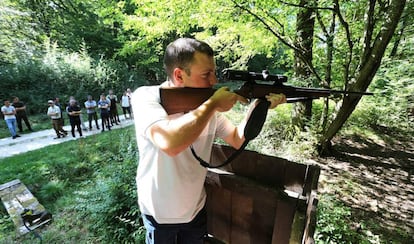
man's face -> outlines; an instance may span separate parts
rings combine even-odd
[[[183,69],[181,73],[182,83],[179,84],[179,86],[186,87],[203,88],[207,88],[211,87],[217,83],[217,78],[215,74],[216,65],[215,64],[214,58],[207,55],[203,53],[197,52],[194,55],[194,60],[190,67],[190,75],[188,75]]]
[[[6,100],[5,102],[4,100],[4,105],[7,106],[11,105],[10,104],[10,101]]]

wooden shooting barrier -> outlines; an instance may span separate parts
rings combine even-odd
[[[208,222],[208,230],[210,235],[215,238],[217,243],[250,244],[257,244],[314,243],[313,236],[316,224],[316,208],[318,201],[316,197],[317,186],[320,170],[319,166],[294,163],[285,159],[265,155],[250,151],[244,151],[230,164],[218,170],[209,170],[206,181]],[[225,146],[214,145],[211,162],[222,161],[233,153],[235,149]]]

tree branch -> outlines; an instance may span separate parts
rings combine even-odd
[[[345,65],[344,72],[345,87],[344,88],[346,91],[348,84],[348,82],[350,77],[349,73],[350,67],[352,61],[353,53],[353,47],[354,45],[352,40],[351,33],[349,27],[349,25],[345,20],[341,13],[338,0],[334,0],[334,11],[338,17],[340,22],[344,28],[345,30],[349,51],[347,61]]]
[[[320,82],[322,82],[321,78],[318,74],[315,68],[312,63],[307,62],[307,60],[304,55],[304,50],[296,46],[291,42],[290,42],[283,38],[282,34],[273,29],[265,20],[255,13],[246,7],[232,0],[232,1],[235,5],[237,7],[251,15],[264,25],[266,29],[270,31],[273,35],[277,37],[279,41],[280,41],[287,46],[293,50],[299,55],[301,60],[306,64],[311,72],[315,75],[316,79]]]
[[[361,65],[362,65],[366,62],[369,57],[371,53],[371,42],[372,40],[375,23],[374,18],[374,14],[375,10],[376,0],[370,0],[369,3],[366,14],[366,23],[364,28],[363,53],[361,57],[360,64]]]

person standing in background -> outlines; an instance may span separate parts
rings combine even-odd
[[[25,104],[21,101],[20,100],[17,96],[13,98],[13,104],[11,104],[15,107],[16,111],[16,116],[17,126],[19,130],[19,132],[23,132],[22,121],[22,119],[25,123],[29,131],[33,132],[33,130],[27,116]]]
[[[17,134],[16,129],[16,109],[11,105],[9,100],[5,98],[4,102],[4,106],[1,107],[1,111],[4,116],[4,119],[10,132],[12,136],[12,139],[16,139],[17,137],[21,137]]]
[[[71,132],[73,137],[77,137],[75,135],[75,127],[76,127],[79,133],[80,137],[84,136],[82,134],[80,115],[81,117],[81,109],[76,100],[70,100],[69,103],[69,105],[66,110],[68,114],[71,126]]]
[[[91,95],[88,95],[87,97],[87,101],[85,101],[84,105],[87,110],[89,125],[89,130],[92,130],[92,120],[95,120],[96,128],[99,130],[98,120],[96,110],[97,104],[95,100],[93,99]]]
[[[119,114],[118,116],[117,106],[118,100],[116,95],[114,93],[113,95],[113,90],[109,90],[109,93],[106,98],[110,101],[110,119],[112,126],[114,123],[118,125],[120,123]]]
[[[68,134],[67,133],[62,127],[61,116],[61,109],[57,106],[55,104],[53,100],[49,100],[48,103],[49,109],[48,107],[47,115],[51,118],[52,122],[52,126],[55,131],[57,137],[53,138],[55,139],[59,138],[64,137]]]
[[[98,108],[100,109],[101,123],[102,128],[101,132],[104,132],[105,130],[105,125],[106,125],[108,130],[111,130],[110,120],[109,116],[110,116],[109,112],[110,102],[106,97],[105,94],[101,94],[100,99],[98,102]]]
[[[127,118],[127,112],[129,115],[129,119],[132,119],[131,111],[131,107],[130,100],[131,100],[130,96],[127,95],[127,91],[125,91],[121,99],[121,106],[126,120]]]
[[[63,109],[60,103],[60,101],[59,97],[56,97],[54,100],[54,102],[55,106],[59,107],[59,108],[61,112],[60,116],[61,120],[61,125],[63,128],[64,124]]]

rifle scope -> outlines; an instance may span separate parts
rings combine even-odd
[[[283,83],[287,82],[287,78],[286,76],[275,74],[277,75],[269,74],[268,70],[263,70],[262,73],[258,73],[245,71],[238,70],[224,69],[222,72],[225,79],[228,80],[250,81],[256,81],[254,80],[263,81],[273,81],[276,83]]]

